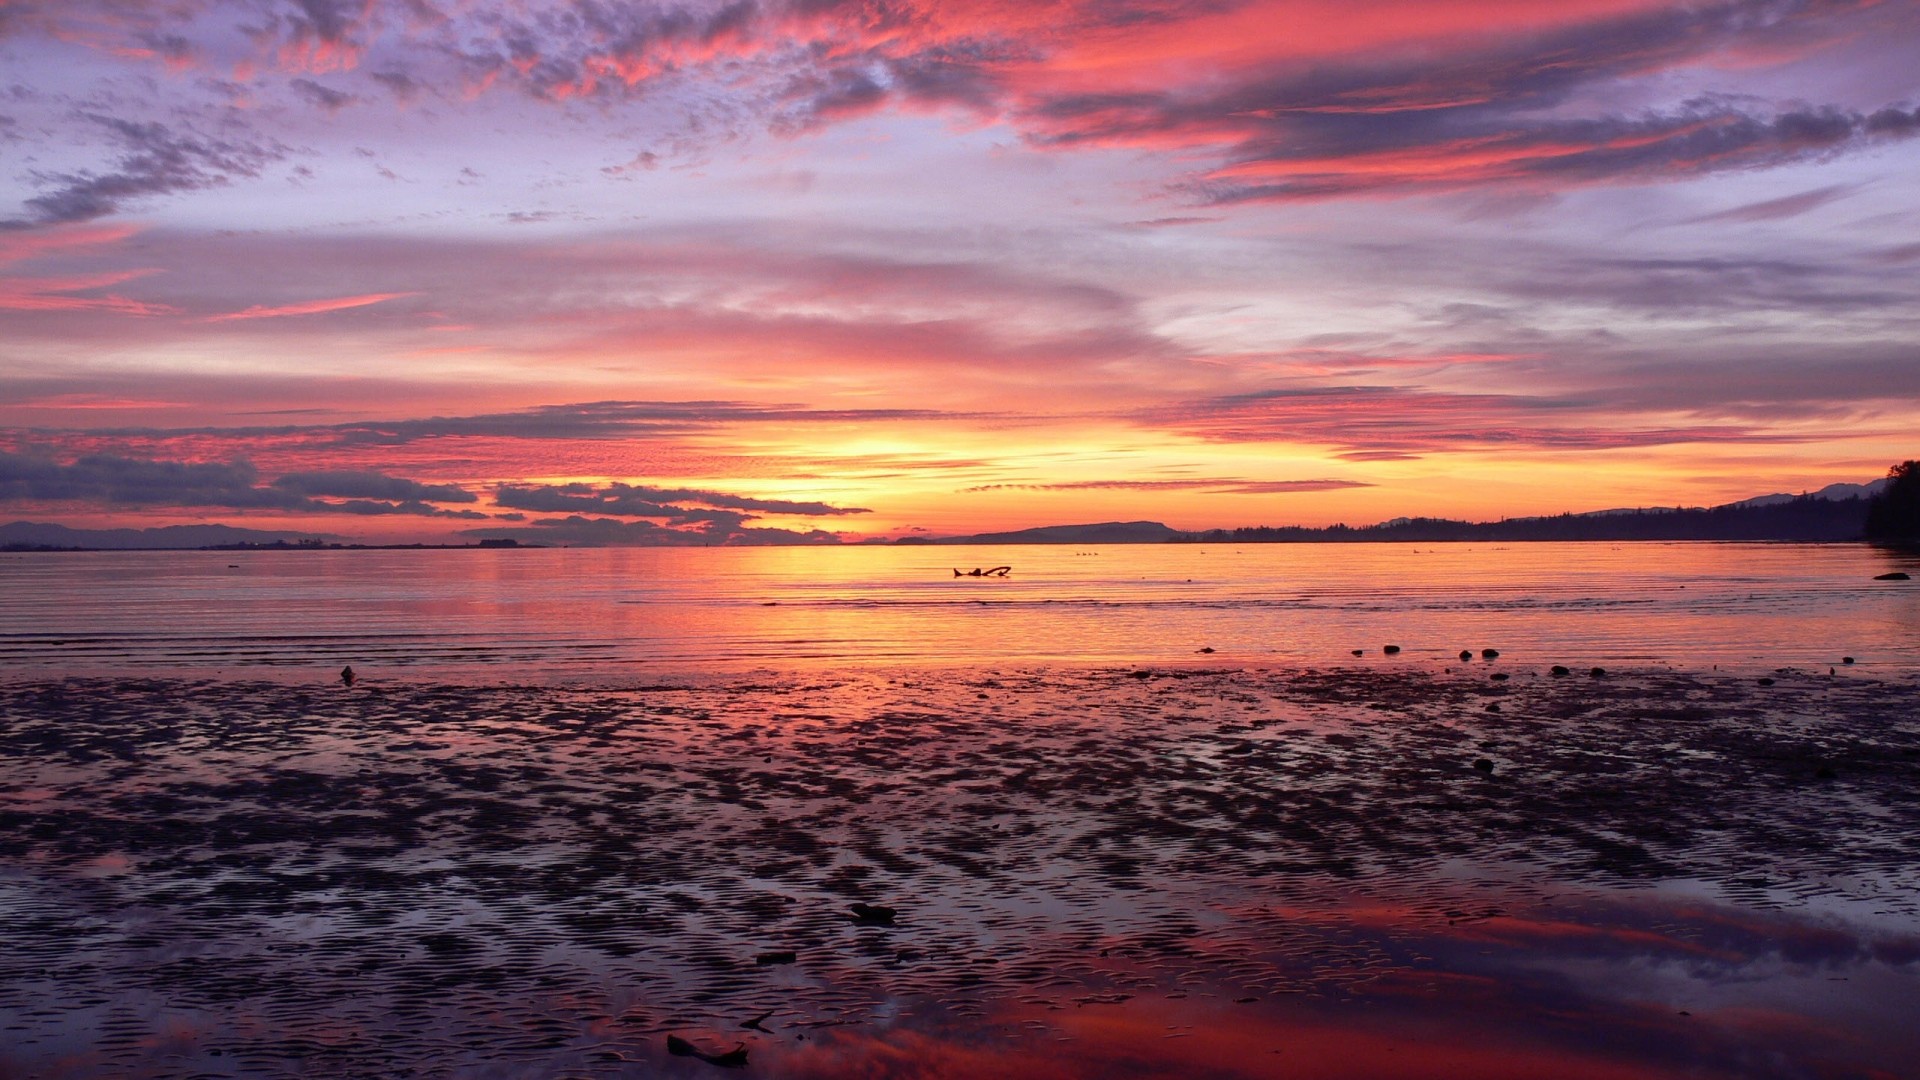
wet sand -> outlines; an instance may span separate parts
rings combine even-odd
[[[1920,1048],[1920,680],[1878,674],[1614,672],[1604,678],[1478,663],[1443,669],[1200,670],[872,673],[614,689],[425,686],[369,674],[353,687],[252,682],[75,680],[0,684],[0,1076],[719,1076],[735,1065],[764,1076],[1431,1075],[1443,1067],[1485,1076],[1899,1076]]]

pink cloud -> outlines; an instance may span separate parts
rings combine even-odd
[[[363,307],[417,294],[410,292],[396,292],[318,300],[279,306],[254,306],[238,312],[209,316],[203,321],[220,322],[287,317],[326,313]]]
[[[1475,0],[1471,2],[1264,0],[1212,5],[1156,0],[1125,4],[906,1],[880,6],[748,0],[722,5],[488,5],[484,11],[387,0],[298,0],[241,26],[219,5],[186,5],[172,17],[104,0],[81,0],[19,17],[23,27],[87,44],[128,61],[176,64],[225,49],[239,82],[269,79],[301,99],[300,76],[330,72],[368,92],[400,86],[474,98],[509,90],[555,104],[616,101],[695,83],[726,102],[712,137],[726,139],[744,122],[794,134],[878,112],[943,112],[1010,126],[1036,147],[1133,147],[1191,155],[1186,195],[1217,204],[1520,185],[1546,189],[1655,180],[1816,160],[1915,134],[1920,117],[1895,107],[1864,110],[1817,102],[1783,108],[1711,93],[1661,110],[1629,110],[1600,103],[1623,84],[1686,83],[1689,75],[1794,63],[1896,24],[1901,6],[1869,0],[1679,3],[1668,0]],[[205,185],[235,171],[190,159],[166,183]],[[325,110],[356,96],[305,80],[304,103]],[[97,197],[54,206],[70,220],[101,205]],[[235,40],[245,41],[253,56],[232,56]],[[228,154],[242,172],[259,162]]]
[[[113,294],[94,296],[70,295],[109,287],[153,273],[152,269],[136,269],[65,277],[0,277],[0,310],[31,311],[89,311],[138,316],[173,314],[177,310],[167,305],[136,300]]]
[[[1368,482],[1343,479],[1318,479],[1266,481],[1224,477],[1219,478],[1145,479],[1098,480],[1046,483],[999,483],[970,486],[960,490],[970,493],[1004,490],[1071,491],[1111,490],[1158,491],[1195,491],[1220,494],[1280,494],[1330,491],[1374,486]]]
[[[140,229],[131,225],[90,225],[64,226],[34,230],[0,230],[0,266],[79,248],[116,243],[137,234]]]

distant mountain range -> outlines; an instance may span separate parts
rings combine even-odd
[[[1891,482],[1890,478],[1884,477],[1866,484],[1835,483],[1822,488],[1817,491],[1801,495],[1775,494],[1755,497],[1728,505],[1743,506],[1773,505],[1790,502],[1800,498],[1810,498],[1837,501],[1871,498],[1885,490]]]
[[[1797,495],[1780,493],[1751,497],[1718,507],[1697,509],[1743,508],[1788,504],[1804,498],[1837,502],[1870,498],[1884,490],[1891,481],[1885,477],[1866,484],[1834,483],[1813,492]],[[1627,508],[1587,512],[1576,516],[1603,516],[1663,512],[1672,512],[1666,508]]]
[[[1889,483],[1885,478],[1866,484],[1834,484],[1805,495],[1769,494],[1707,508],[1626,508],[1478,523],[1430,518],[1399,518],[1369,526],[1266,526],[1183,532],[1151,520],[1058,526],[966,536],[902,539],[903,544],[1000,544],[1246,542],[1401,542],[1569,540],[1772,540],[1841,541],[1861,538],[1869,499]]]
[[[893,543],[908,545],[1130,544],[1196,542],[1315,542],[1493,540],[1780,540],[1841,541],[1861,538],[1869,498],[1885,489],[1888,479],[1862,484],[1836,483],[1805,495],[1769,494],[1707,508],[1644,508],[1614,509],[1478,523],[1429,518],[1399,518],[1369,526],[1268,526],[1184,532],[1152,520],[1051,526],[958,536],[901,538]],[[347,539],[334,535],[249,529],[217,524],[181,525],[139,529],[78,529],[58,524],[17,521],[0,527],[0,550],[74,550],[192,549],[252,545],[332,545]]]

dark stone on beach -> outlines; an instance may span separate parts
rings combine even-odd
[[[1507,681],[1510,677],[1507,673],[1501,672],[1492,674],[1490,677],[1492,681],[1501,682]]]
[[[1131,673],[1131,677],[1135,679],[1143,680],[1151,678],[1153,673],[1147,670],[1137,670]]]
[[[1210,654],[1215,652],[1214,648],[1210,647],[1203,647],[1196,651],[1201,654]]]
[[[1484,758],[1478,758],[1472,764],[1472,768],[1482,773],[1491,776],[1494,771],[1494,764],[1490,759]]]
[[[1495,659],[1500,655],[1498,649],[1488,648],[1481,649],[1481,656],[1485,659]]]
[[[351,666],[345,666],[340,673],[340,681],[347,686],[352,686],[355,680],[355,674]]]
[[[1398,655],[1401,651],[1401,646],[1390,644],[1383,646],[1382,650],[1385,655]]]
[[[1569,668],[1563,665],[1553,665],[1550,670],[1551,674],[1556,677],[1568,676],[1571,673]]]
[[[1770,686],[1774,685],[1775,681],[1773,678],[1763,677],[1758,680],[1758,685],[1763,686]]]
[[[1910,575],[1904,572],[1896,571],[1875,576],[1873,580],[1888,581],[1901,581],[1910,580]]]
[[[1850,656],[1844,656],[1841,660],[1842,665],[1851,665],[1856,662],[1854,657]]]
[[[763,966],[790,964],[795,963],[797,959],[797,952],[790,950],[759,953],[756,957],[756,965]]]
[[[850,907],[854,921],[862,925],[885,926],[892,926],[898,913],[896,909],[882,905],[870,905],[855,901]]]
[[[1591,669],[1590,674],[1592,678],[1605,678],[1607,673],[1605,668],[1596,666]]]
[[[1469,650],[1462,650],[1459,654],[1459,659],[1463,661],[1470,661],[1472,658],[1472,652]]]
[[[1498,713],[1502,712],[1502,708],[1500,704],[1496,703],[1490,703],[1485,706],[1484,712],[1493,713]]]
[[[701,1051],[689,1042],[669,1033],[667,1037],[667,1050],[672,1056],[692,1057],[713,1065],[726,1068],[744,1068],[749,1060],[743,1043],[730,1051],[720,1054],[709,1054]]]
[[[1356,657],[1364,655],[1364,649],[1351,649],[1351,654]]]

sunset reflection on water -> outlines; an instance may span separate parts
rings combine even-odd
[[[1545,663],[1652,663],[1831,666],[1852,655],[1865,665],[1920,666],[1920,592],[1871,578],[1914,562],[1861,545],[1659,543],[1512,544],[1139,545],[1081,549],[1048,546],[398,551],[104,552],[1,557],[0,663],[26,670],[262,670],[352,664],[364,674],[393,669],[463,681],[621,679],[717,670],[805,670],[855,665],[982,666],[1180,662],[1203,654],[1221,662],[1282,663],[1377,662],[1386,643],[1401,645],[1396,663],[1447,662],[1461,649],[1497,645],[1509,658]],[[1007,578],[953,577],[953,569],[1012,564]]]

